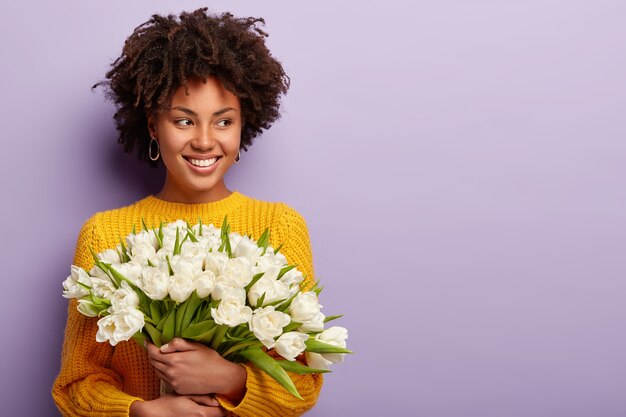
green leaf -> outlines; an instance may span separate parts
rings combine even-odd
[[[187,300],[186,301],[178,305],[176,309],[175,328],[174,333],[175,336],[179,335],[182,331],[182,327],[181,327],[183,319],[184,316],[188,305]]]
[[[279,360],[275,360],[285,371],[292,372],[298,374],[325,373],[330,372],[329,370],[311,368],[297,361]]]
[[[259,238],[257,242],[257,246],[261,248],[267,248],[267,247],[269,243],[269,230],[267,227]]]
[[[191,228],[188,228],[187,235],[186,237],[190,239],[193,243],[198,243],[199,241],[193,232]]]
[[[199,231],[198,232],[200,236],[202,236],[203,226],[201,217],[199,217],[198,222],[199,227]]]
[[[147,336],[141,332],[137,332],[131,337],[141,346],[143,346],[144,343],[147,338]]]
[[[175,324],[176,308],[174,308],[169,311],[165,320],[162,332],[162,343],[168,343],[173,339],[175,335]]]
[[[163,343],[162,342],[162,333],[150,323],[145,323],[145,328],[147,331],[152,341],[156,346],[160,348]]]
[[[199,323],[190,325],[190,326],[183,330],[182,334],[181,334],[183,338],[193,340],[199,342],[206,343],[204,344],[210,343],[217,328],[217,326],[215,322],[211,320],[206,320]]]
[[[349,354],[353,353],[353,352],[345,348],[340,347],[319,341],[315,339],[311,338],[305,342],[306,347],[306,351],[310,352],[319,353],[344,353]]]
[[[295,265],[289,265],[284,267],[283,267],[280,272],[278,276],[278,279],[282,278],[287,272],[295,268]]]
[[[266,272],[261,272],[256,274],[255,274],[250,282],[245,288],[246,294],[247,294],[250,289],[265,273]]]
[[[265,307],[270,306],[276,306],[286,301],[286,299],[281,299],[274,301],[270,303],[266,303],[265,306]]]
[[[181,332],[189,326],[192,320],[203,300],[198,297],[196,291],[194,291],[186,302],[185,301],[186,307],[184,313],[181,320],[178,324],[179,333]]]
[[[316,294],[319,298],[319,296],[323,289],[323,287],[318,287],[316,286],[313,290]]]
[[[294,383],[280,364],[270,356],[259,348],[254,349],[244,350],[238,353],[251,362],[257,367],[273,378],[280,384],[290,393],[297,398],[302,399]]]
[[[150,304],[150,315],[152,319],[155,323],[159,323],[161,320],[161,313],[160,302],[157,300],[153,300]]]
[[[218,250],[224,251],[228,254],[229,258],[232,258],[232,250],[230,241],[229,236],[230,230],[230,226],[228,223],[227,216],[225,216],[222,224],[221,231],[221,236],[222,244]]]
[[[274,250],[274,254],[278,254],[279,252],[282,248],[284,244],[282,243],[275,249]]]
[[[210,346],[212,349],[217,350],[219,346],[222,342],[225,335],[228,329],[228,326],[224,325],[218,325],[214,336],[212,341],[211,342]]]
[[[165,323],[168,317],[169,313],[166,313],[166,314],[162,316],[160,321],[157,324],[156,328],[161,332],[162,332],[165,325]]]
[[[157,229],[153,229],[154,233],[159,244],[159,249],[163,247],[163,237],[164,239],[163,230],[163,222],[160,222],[158,232]]]
[[[243,341],[234,345],[230,347],[221,354],[223,358],[230,360],[234,359],[234,357],[239,351],[244,349],[248,349],[252,347],[259,347],[263,346],[261,342],[257,340],[252,340],[250,341]]]
[[[135,284],[120,273],[114,268],[110,265],[105,263],[101,263],[105,266],[113,280],[116,282],[118,287],[122,285],[120,284],[125,281],[128,283],[131,288],[137,292],[139,292],[138,289]]]
[[[170,276],[174,275],[174,272],[170,262],[169,255],[166,255],[166,259],[168,267],[168,272]]]
[[[343,317],[343,315],[336,315],[332,316],[329,316],[325,318],[324,322],[326,323],[333,320]]]
[[[180,255],[181,251],[181,244],[179,236],[179,230],[177,226],[176,231],[176,233],[174,246],[173,253],[174,256],[179,255]]]
[[[290,332],[295,330],[302,325],[302,323],[291,321],[288,325],[283,328],[283,333],[285,333]]]
[[[94,251],[92,246],[90,245],[89,244],[89,249],[91,253],[95,263],[98,263],[100,261],[96,252]],[[106,272],[105,270],[104,272]]]
[[[149,232],[149,229],[146,223],[144,218],[142,216],[141,221],[142,225],[142,229],[147,232]]]
[[[120,238],[120,243],[121,249],[120,258],[122,262],[128,262],[130,261],[130,257],[128,253],[128,252],[123,240],[121,239]]]
[[[264,292],[258,299],[255,308],[256,309],[257,309],[264,305],[263,304],[265,297],[266,293]]]
[[[210,303],[209,304],[204,316],[203,319],[204,320],[212,319],[212,313],[211,309],[213,308],[217,308],[218,307],[221,300],[215,300]]]
[[[283,312],[286,311],[291,304],[292,302],[299,293],[299,292],[292,296],[287,300],[275,309],[278,311],[279,311]]]
[[[233,328],[229,328],[228,330],[224,336],[224,340],[230,342],[240,342],[244,340],[244,338],[239,336],[234,336],[237,332],[239,326]]]

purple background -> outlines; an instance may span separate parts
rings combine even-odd
[[[465,1],[323,1],[311,2],[213,1],[212,10],[266,17],[270,49],[283,63],[292,80],[282,119],[251,148],[227,180],[230,187],[257,198],[287,202],[301,212],[309,223],[317,273],[326,287],[322,300],[327,314],[346,314],[338,323],[350,329],[349,346],[357,352],[328,376],[313,417],[404,415],[424,417],[609,417],[626,415],[626,186],[626,124],[626,4],[623,0]],[[68,1],[60,2],[4,1],[0,7],[2,150],[2,271],[0,401],[3,416],[57,416],[49,391],[59,365],[66,306],[60,282],[67,276],[80,224],[94,212],[127,204],[157,190],[163,175],[139,166],[134,158],[124,157],[116,144],[111,105],[89,90],[120,52],[124,39],[152,13],[191,10],[208,3],[195,1]]]

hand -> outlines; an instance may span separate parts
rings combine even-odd
[[[176,394],[171,394],[151,401],[136,401],[131,404],[129,412],[129,417],[177,417],[181,416],[214,417],[222,417],[226,415],[225,410],[219,406],[218,400],[208,395],[181,396]]]
[[[229,361],[220,356],[216,351],[200,343],[187,341],[176,337],[169,343],[159,348],[148,342],[146,346],[149,358],[160,378],[166,382],[176,393],[185,395],[196,394],[222,394],[236,401],[241,400],[245,393],[245,386],[247,375],[244,367]]]

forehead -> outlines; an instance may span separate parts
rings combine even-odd
[[[210,77],[205,79],[193,78],[187,80],[187,85],[181,85],[173,94],[170,102],[171,107],[182,106],[193,108],[200,111],[204,109],[211,112],[217,108],[232,107],[239,110],[239,100],[233,93],[226,89],[220,81],[214,77]]]

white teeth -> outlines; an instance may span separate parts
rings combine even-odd
[[[201,160],[189,158],[189,161],[192,165],[202,167],[208,167],[214,164],[217,160],[218,159],[214,157],[209,159]]]

